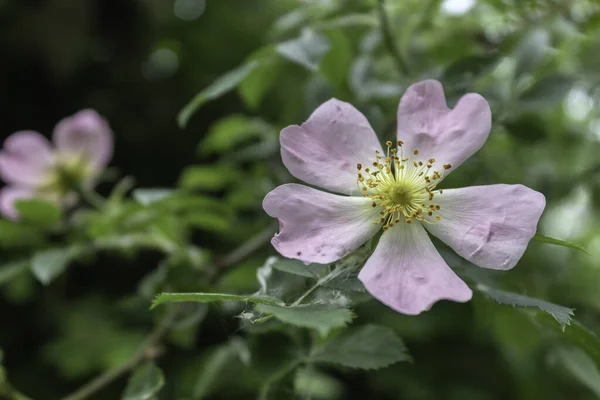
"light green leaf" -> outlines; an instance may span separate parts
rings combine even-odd
[[[342,334],[325,342],[314,350],[311,355],[311,360],[317,362],[331,363],[353,368],[368,369],[379,369],[401,361],[412,361],[411,357],[408,353],[404,343],[393,330],[387,327],[372,325],[366,325],[348,330]]]
[[[16,201],[15,206],[19,215],[20,221],[31,224],[43,226],[49,226],[59,223],[62,217],[62,211],[58,205],[47,200],[39,199],[24,199]]]
[[[538,234],[536,234],[532,239],[539,242],[548,243],[571,248],[576,249],[590,255],[590,254],[582,245],[554,238]]]
[[[178,184],[182,188],[190,190],[221,190],[233,181],[237,175],[235,170],[225,165],[216,165],[212,166],[193,166],[186,168],[180,177]]]
[[[317,278],[328,271],[328,266],[321,264],[313,264],[305,265],[302,261],[276,257],[269,257],[265,264],[274,269],[284,272],[309,278]]]
[[[151,400],[161,389],[165,383],[162,371],[153,362],[149,362],[136,368],[134,373],[129,380],[126,388],[122,397],[122,400]]]
[[[250,56],[250,60],[255,60],[259,62],[259,66],[252,71],[247,77],[238,87],[238,92],[241,97],[249,108],[255,110],[260,106],[264,97],[275,84],[280,74],[283,70],[284,63],[279,56],[277,57],[273,46],[268,46],[260,49]]]
[[[80,254],[81,248],[77,247],[69,247],[65,248],[58,248],[40,251],[36,253],[33,257],[31,264],[33,274],[43,285],[47,285],[66,270],[70,262]]]
[[[226,73],[217,79],[210,85],[197,94],[179,113],[177,119],[180,127],[184,128],[193,114],[199,110],[206,102],[213,100],[232,90],[239,84],[258,66],[258,62],[253,61],[242,65]]]
[[[281,321],[293,325],[308,328],[316,329],[323,338],[333,329],[344,327],[352,320],[353,316],[352,312],[346,308],[335,308],[322,304],[312,304],[286,307],[286,306],[266,304],[257,304],[256,310],[265,314],[272,315]]]
[[[39,245],[44,241],[43,232],[36,227],[24,225],[18,222],[0,219],[0,246],[6,248],[17,248],[21,247],[30,248],[34,248]]]
[[[294,390],[299,399],[332,399],[330,400],[343,398],[344,390],[344,386],[339,380],[312,367],[307,367],[298,369],[294,377]]]
[[[255,295],[238,295],[218,293],[162,293],[155,298],[151,307],[152,308],[164,303],[175,302],[196,302],[205,303],[223,301],[236,301],[249,302],[258,304],[275,305],[283,305],[284,303],[277,298],[271,296]]]
[[[576,379],[600,397],[600,372],[597,365],[594,362],[584,351],[577,347],[560,347],[555,350],[553,354],[567,371]]]
[[[305,29],[299,38],[284,42],[277,45],[275,49],[279,54],[285,58],[306,68],[310,71],[315,72],[318,70],[320,61],[330,49],[330,44],[326,37],[309,29]]]
[[[200,154],[223,153],[233,150],[242,143],[254,138],[259,138],[268,135],[274,135],[274,131],[272,127],[261,119],[242,115],[230,115],[214,123],[210,128],[209,132],[200,144],[198,150]]]
[[[530,71],[539,64],[548,48],[550,43],[550,35],[545,29],[537,28],[526,34],[515,50],[514,56],[516,61],[515,70],[515,76],[520,77],[521,75]]]
[[[162,200],[171,196],[174,194],[174,190],[170,189],[162,188],[154,188],[144,189],[140,188],[134,190],[132,194],[134,199],[139,203],[145,206],[149,205],[155,202]]]
[[[349,27],[376,27],[378,23],[376,16],[368,14],[354,13],[336,17],[326,21],[316,23],[313,27],[318,30],[330,30]]]
[[[573,314],[574,316],[573,309],[558,305],[534,298],[514,293],[499,290],[491,288],[482,284],[478,284],[477,289],[500,304],[522,307],[536,307],[542,311],[547,313],[553,317],[559,324],[563,330],[568,325],[570,325]]]

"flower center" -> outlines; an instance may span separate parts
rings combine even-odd
[[[419,152],[416,148],[409,157],[404,157],[401,140],[397,142],[397,148],[390,140],[386,144],[388,153],[385,157],[377,150],[372,167],[363,169],[361,164],[357,165],[358,174],[357,183],[364,195],[373,200],[372,207],[381,207],[380,218],[373,223],[382,224],[385,231],[402,220],[410,224],[414,219],[432,224],[442,218],[437,214],[441,206],[433,201],[435,196],[443,193],[443,189],[435,190],[436,185],[443,179],[444,171],[451,168],[450,164],[443,165],[440,173],[434,167],[436,159],[421,160],[418,156]]]
[[[64,196],[76,189],[77,186],[83,183],[93,172],[90,166],[81,157],[64,157],[56,159],[53,167],[48,172],[45,182],[39,185],[37,189],[40,193],[44,193],[51,195]]]

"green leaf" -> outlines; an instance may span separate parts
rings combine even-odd
[[[0,266],[0,285],[1,285],[10,281],[17,276],[24,272],[28,270],[30,263],[28,260],[23,260],[19,261],[15,261],[6,263]]]
[[[213,166],[193,166],[186,168],[180,177],[178,184],[182,188],[190,190],[220,190],[224,188],[234,180],[237,176],[236,170],[225,165],[215,165]]]
[[[42,231],[35,227],[22,224],[18,222],[0,219],[0,246],[6,248],[16,248],[20,247],[29,248],[34,248],[40,245],[44,240]]]
[[[333,329],[344,327],[352,320],[353,316],[352,312],[346,308],[335,308],[322,304],[313,304],[293,306],[286,307],[286,306],[266,304],[257,304],[256,310],[265,314],[272,315],[281,321],[293,325],[308,328],[316,329],[323,338]]]
[[[162,293],[155,298],[151,307],[152,308],[164,303],[175,302],[196,302],[205,303],[223,301],[236,301],[249,302],[258,304],[275,305],[283,305],[284,303],[280,300],[272,296],[256,295],[238,295],[218,293]]]
[[[62,219],[62,211],[58,205],[47,200],[39,199],[24,199],[16,201],[15,205],[21,222],[42,226],[51,226],[57,224]]]
[[[520,77],[521,75],[530,71],[539,64],[548,48],[550,43],[550,38],[549,33],[545,30],[540,28],[536,28],[527,33],[515,50],[514,56],[516,61],[515,70],[515,76]]]
[[[250,60],[254,60],[259,62],[259,66],[252,71],[237,88],[239,94],[249,108],[255,110],[259,107],[262,101],[265,96],[275,84],[280,74],[283,70],[284,63],[279,56],[277,57],[273,46],[268,46],[260,49],[250,56]]]
[[[343,273],[335,277],[329,281],[324,284],[324,286],[330,288],[342,291],[343,292],[365,292],[364,286],[358,278],[357,273],[350,270],[348,270]]]
[[[321,264],[311,264],[307,265],[298,260],[275,257],[269,257],[265,264],[274,269],[284,272],[309,278],[317,278],[319,277],[328,271],[328,266]]]
[[[162,188],[154,188],[144,189],[140,188],[134,190],[132,194],[134,199],[139,203],[145,206],[149,205],[158,201],[168,198],[174,194],[174,190],[170,189]]]
[[[349,368],[372,369],[379,369],[401,361],[412,361],[411,357],[408,353],[405,345],[401,338],[391,329],[387,327],[374,325],[367,325],[351,329],[323,343],[312,352],[311,361],[338,364]]]
[[[579,348],[575,347],[558,347],[553,353],[553,354],[565,369],[576,379],[600,397],[600,372],[597,365],[594,362],[586,353]]]
[[[222,153],[231,151],[241,144],[251,139],[267,136],[275,136],[275,132],[271,126],[259,118],[254,118],[243,115],[230,115],[214,123],[210,128],[209,132],[199,145],[198,150],[199,154]]]
[[[126,388],[122,397],[122,400],[148,400],[153,399],[156,394],[161,390],[165,383],[162,371],[153,362],[149,362],[136,368],[134,373],[129,380]]]
[[[478,284],[477,289],[500,304],[522,307],[536,307],[542,311],[547,313],[553,317],[563,330],[568,325],[570,325],[571,319],[574,314],[572,309],[534,298],[514,293],[499,290],[491,288],[482,284]]]
[[[258,62],[253,61],[242,65],[226,73],[217,79],[210,85],[197,94],[179,113],[177,119],[180,127],[184,128],[193,114],[199,110],[206,102],[216,99],[235,88],[239,84],[258,66]]]
[[[540,313],[535,316],[534,321],[540,325],[543,329],[555,331],[558,339],[568,342],[581,348],[585,351],[587,355],[591,357],[600,369],[600,340],[596,334],[585,327],[576,320],[572,320],[570,325],[564,329],[555,323],[554,319],[547,314]]]
[[[326,37],[309,29],[304,29],[300,37],[295,39],[278,44],[275,49],[283,57],[308,69],[309,71],[314,72],[318,70],[320,61],[330,49],[330,44]]]
[[[35,253],[31,262],[31,267],[33,274],[42,285],[47,285],[53,281],[57,277],[65,271],[71,261],[80,254],[81,248],[77,247],[69,247],[65,248],[58,248],[45,250]]]
[[[210,395],[214,391],[218,381],[224,379],[223,374],[228,367],[229,367],[238,359],[244,364],[248,364],[250,360],[247,345],[247,343],[238,337],[233,337],[230,341],[214,349],[203,363],[200,372],[193,390],[193,399],[198,400],[203,399]]]
[[[354,13],[333,18],[326,21],[321,22],[317,22],[313,27],[318,30],[330,30],[342,28],[353,27],[375,27],[379,24],[377,18],[373,15],[361,13]]]
[[[553,244],[561,246],[568,247],[584,252],[586,254],[591,255],[582,245],[554,238],[546,236],[540,234],[536,234],[532,239],[540,242]]]
[[[554,105],[563,99],[566,94],[572,87],[575,81],[574,77],[556,74],[558,75],[552,75],[538,81],[530,88],[521,94],[519,101],[519,107],[524,110],[529,110],[534,111]]]

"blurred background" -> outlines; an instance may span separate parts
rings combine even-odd
[[[495,126],[484,148],[444,182],[444,187],[520,182],[545,194],[548,204],[539,227],[539,233],[583,244],[591,255],[576,250],[533,242],[521,262],[509,273],[482,271],[468,265],[438,243],[451,265],[474,286],[483,284],[573,308],[576,320],[564,329],[539,319],[536,311],[506,307],[478,293],[468,305],[443,302],[419,317],[400,316],[375,301],[356,301],[354,324],[376,323],[392,328],[405,342],[413,360],[371,372],[329,366],[307,367],[287,376],[281,391],[268,395],[274,399],[592,399],[600,397],[600,347],[594,334],[600,331],[600,90],[600,3],[592,0],[53,0],[0,0],[0,135],[3,139],[17,130],[34,129],[49,137],[57,121],[84,108],[94,108],[108,120],[115,134],[115,157],[98,192],[112,200],[106,208],[68,213],[65,223],[0,223],[0,399],[60,399],[96,377],[127,364],[164,316],[164,309],[148,310],[153,296],[163,291],[251,293],[259,287],[255,272],[273,252],[267,241],[276,229],[260,207],[263,196],[278,184],[293,181],[279,159],[278,132],[282,127],[303,122],[318,105],[332,97],[351,102],[365,114],[383,141],[394,137],[396,106],[406,86],[430,77],[442,81],[451,107],[466,92],[480,92],[491,104]],[[255,399],[265,381],[281,370],[284,360],[315,338],[300,328],[252,325],[238,316],[249,308],[242,303],[185,308],[185,317],[142,357],[154,359],[164,372],[164,388],[143,399]],[[69,398],[114,399],[121,397],[133,366],[88,396]],[[39,265],[40,252],[53,249],[67,252],[87,245],[85,254],[66,259],[59,265]],[[148,196],[168,193],[177,199],[156,205]],[[129,182],[144,190],[124,197]],[[52,269],[52,280],[40,278],[40,269]],[[181,113],[195,95],[210,87]],[[282,277],[286,284],[299,277]]]

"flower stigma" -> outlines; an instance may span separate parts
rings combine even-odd
[[[381,224],[384,231],[403,221],[409,224],[414,220],[430,223],[434,223],[442,218],[439,216],[440,205],[434,202],[435,196],[442,194],[443,189],[435,190],[435,187],[443,180],[444,171],[452,168],[450,164],[443,165],[441,171],[434,169],[435,159],[422,160],[418,157],[419,153],[418,149],[414,149],[411,155],[405,157],[403,150],[403,141],[398,141],[395,147],[391,141],[386,141],[387,155],[383,156],[380,152],[376,151],[375,160],[370,167],[364,168],[361,164],[357,164],[358,175],[357,184],[364,196],[373,200],[372,207],[381,207],[380,217],[372,223]]]

